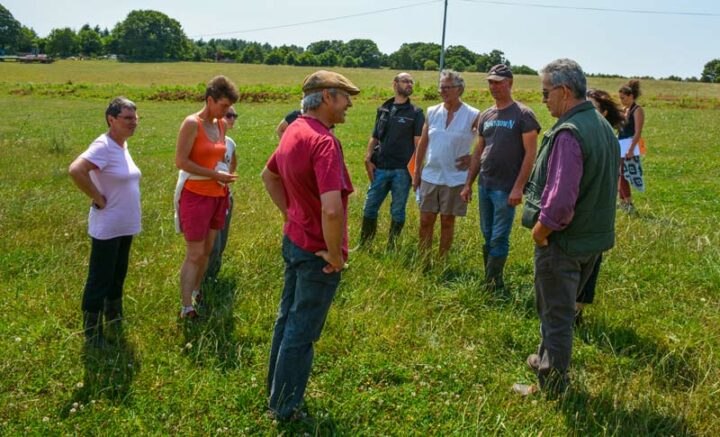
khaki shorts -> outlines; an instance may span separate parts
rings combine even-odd
[[[420,212],[439,213],[443,215],[450,215],[464,217],[467,212],[467,203],[462,200],[460,196],[463,186],[450,187],[445,185],[436,185],[425,181],[421,181],[420,192]]]

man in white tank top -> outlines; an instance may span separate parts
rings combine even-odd
[[[466,104],[460,99],[465,87],[464,79],[456,72],[446,69],[441,73],[439,89],[443,102],[427,109],[427,117],[417,149],[415,172],[413,179],[413,188],[420,191],[420,237],[419,246],[421,254],[427,254],[431,248],[435,222],[439,213],[441,217],[439,253],[442,258],[447,254],[452,244],[455,218],[466,215],[467,205],[459,196],[464,185],[470,160],[470,150],[477,132],[476,127],[479,110]]]

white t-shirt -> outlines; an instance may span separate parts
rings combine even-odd
[[[442,103],[428,108],[427,117],[429,140],[426,162],[422,172],[422,180],[433,184],[453,187],[466,184],[467,170],[463,171],[457,170],[455,160],[460,157],[469,154],[476,133],[473,129],[473,124],[480,112],[478,109],[463,103],[454,115],[450,125],[446,127],[446,121],[448,117],[448,112]]]
[[[139,182],[142,175],[129,153],[127,141],[122,147],[106,134],[102,134],[79,156],[99,167],[90,172],[90,178],[100,192],[106,199],[106,206],[101,211],[91,206],[89,216],[88,232],[91,237],[102,240],[123,236],[138,234],[141,230],[141,215]]]

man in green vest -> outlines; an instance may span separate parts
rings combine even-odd
[[[527,357],[527,364],[538,377],[539,385],[514,384],[514,390],[525,396],[541,389],[553,394],[562,393],[569,383],[567,374],[572,351],[574,311],[576,297],[589,277],[598,255],[614,246],[615,197],[617,188],[619,144],[609,124],[586,98],[586,78],[580,66],[570,59],[559,59],[547,65],[541,72],[543,101],[553,117],[559,120],[545,133],[531,174],[525,189],[526,201],[523,211],[522,225],[531,229],[535,247],[535,279],[536,307],[540,320],[541,340],[538,352]]]

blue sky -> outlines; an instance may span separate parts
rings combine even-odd
[[[513,64],[525,64],[537,69],[554,59],[565,56],[574,59],[588,72],[663,77],[673,74],[683,77],[699,76],[705,63],[720,56],[720,1],[690,0],[682,2],[665,0],[521,0],[514,1],[449,0],[446,45],[463,45],[480,54],[499,48]],[[245,39],[273,44],[295,44],[304,46],[316,40],[367,38],[373,39],[384,53],[395,52],[403,42],[441,42],[443,1],[415,0],[316,0],[294,1],[266,0],[215,0],[211,2],[189,1],[129,0],[106,2],[83,0],[64,1],[52,0],[6,0],[1,3],[23,24],[33,28],[40,36],[46,36],[52,28],[68,26],[77,29],[86,23],[111,28],[133,9],[152,9],[160,11],[179,21],[187,35],[195,39],[212,34],[216,37]],[[528,6],[535,5],[715,14],[710,16],[674,15],[562,9]],[[269,30],[252,30],[389,9],[399,9],[375,14]]]

